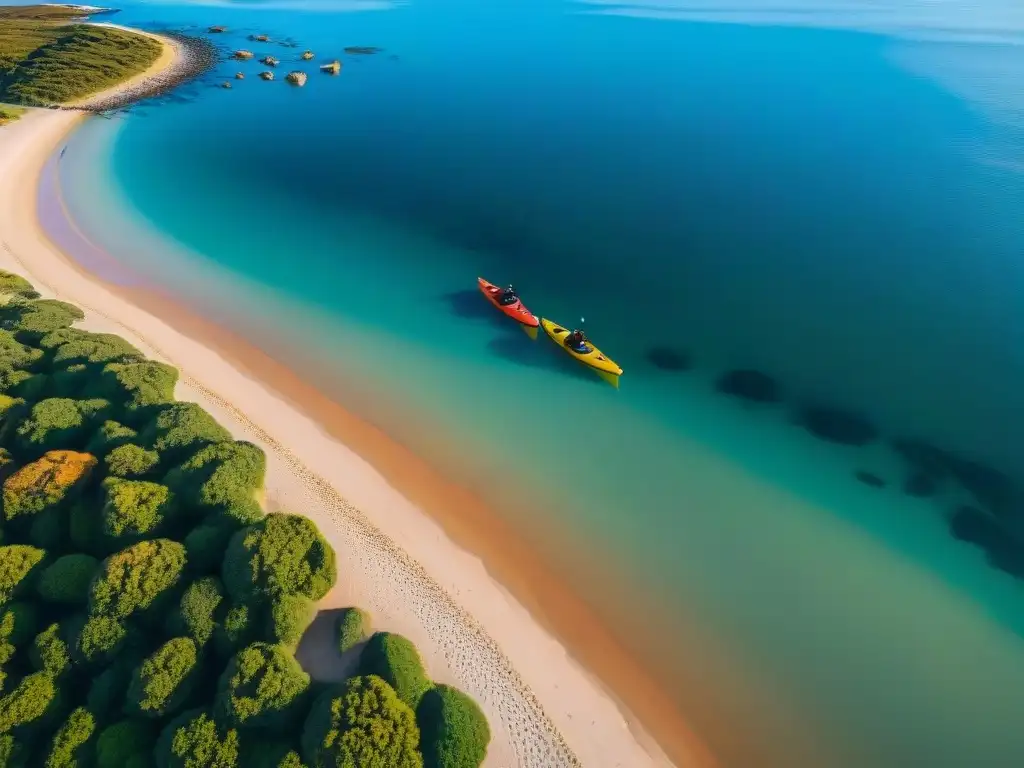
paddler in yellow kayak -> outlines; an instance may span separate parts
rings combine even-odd
[[[592,344],[583,331],[577,328],[571,331],[545,318],[541,318],[540,322],[546,334],[567,353],[583,364],[591,368],[599,376],[617,388],[619,384],[619,376],[623,373],[621,368]]]

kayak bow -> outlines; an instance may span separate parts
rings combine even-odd
[[[478,285],[481,292],[489,302],[501,312],[519,323],[531,338],[536,338],[539,319],[527,309],[520,299],[509,305],[502,305],[499,300],[503,289],[478,276]]]
[[[619,378],[623,371],[620,366],[605,355],[588,341],[586,352],[579,352],[564,343],[571,331],[543,317],[539,322],[550,339],[568,354],[584,365],[592,369],[596,374],[616,388],[619,388]]]

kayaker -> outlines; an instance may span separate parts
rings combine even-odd
[[[518,301],[519,299],[513,286],[510,283],[507,288],[503,289],[498,302],[503,306],[508,306]]]
[[[586,352],[586,338],[584,334],[581,330],[577,329],[572,331],[566,339],[566,344],[574,350],[580,353]]]

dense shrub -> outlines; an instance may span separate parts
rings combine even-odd
[[[68,327],[73,323],[84,318],[84,313],[77,307],[62,301],[50,299],[40,299],[26,302],[13,302],[0,308],[0,326],[14,333],[15,337],[24,343],[34,344],[47,334],[58,329]]]
[[[421,749],[424,759],[425,768],[474,768],[484,761],[491,736],[486,718],[477,704],[468,696],[455,688],[439,683],[424,694],[416,713],[421,733]]]
[[[191,572],[197,574],[205,574],[218,572],[224,557],[224,553],[230,539],[239,528],[229,521],[221,520],[217,522],[204,523],[196,527],[185,537],[184,544],[187,553],[188,565]]]
[[[53,703],[57,695],[57,689],[53,677],[45,672],[37,672],[24,677],[16,688],[0,698],[0,730],[10,730],[42,718]]]
[[[133,676],[128,690],[126,713],[153,718],[158,718],[173,712],[181,706],[191,691],[198,670],[199,650],[192,638],[178,637],[166,642],[140,665]]]
[[[76,364],[90,364],[94,367],[108,363],[134,361],[141,360],[143,356],[136,348],[120,337],[111,334],[76,331],[75,337],[56,347],[51,363],[56,368],[64,368]],[[47,347],[45,337],[39,346]]]
[[[214,642],[217,653],[224,657],[231,656],[235,651],[256,639],[258,624],[258,610],[243,603],[229,606],[225,614],[223,622],[216,627],[214,633]]]
[[[33,587],[45,555],[43,550],[25,545],[0,546],[0,603],[6,602],[19,595],[29,593]]]
[[[372,675],[352,678],[320,695],[314,703],[306,721],[302,735],[302,749],[305,760],[314,768],[325,768],[337,766],[357,766],[361,768],[422,768],[422,757],[418,751],[419,733],[412,710],[400,700],[392,688],[382,679]]]
[[[288,742],[255,740],[247,734],[243,744],[243,753],[241,765],[247,768],[309,768],[298,753]]]
[[[91,586],[89,604],[91,613],[122,619],[147,609],[162,595],[178,583],[185,565],[185,551],[182,544],[166,539],[158,539],[139,542],[105,559]]]
[[[167,364],[151,361],[126,363],[111,363],[104,367],[101,378],[101,391],[103,396],[120,405],[128,418],[134,423],[147,416],[153,407],[173,401],[174,389],[178,379],[178,370]]]
[[[301,594],[313,600],[319,600],[330,590],[336,579],[336,568],[334,551],[308,518],[287,514],[275,513],[268,515],[261,521],[240,531],[233,536],[225,554],[223,576],[228,591],[235,599],[242,600],[285,594]]]
[[[121,546],[136,542],[148,536],[154,535],[165,526],[174,513],[174,501],[168,487],[151,482],[127,480],[119,478],[108,478],[103,484],[106,500],[102,512],[102,531],[116,545]]]
[[[231,441],[231,434],[216,422],[211,415],[195,403],[181,402],[163,406],[155,417],[140,434],[142,444],[151,447],[159,453],[166,466],[172,466],[180,463],[201,447],[210,443]]]
[[[337,619],[337,639],[339,651],[343,654],[350,650],[368,637],[371,630],[371,620],[369,614],[357,607],[350,607],[342,610]]]
[[[109,542],[103,534],[101,516],[96,508],[102,502],[94,499],[80,499],[69,508],[67,523],[69,539],[73,550],[98,556],[103,557],[109,554]]]
[[[30,654],[30,659],[35,669],[49,673],[54,679],[58,679],[64,672],[68,671],[71,660],[68,644],[65,639],[60,624],[54,623],[38,634],[33,642]]]
[[[88,366],[82,364],[75,364],[51,373],[49,380],[49,396],[56,398],[69,398],[74,399],[86,394],[90,378]]]
[[[30,282],[20,275],[0,270],[0,294],[12,295],[30,299],[38,298],[39,296]]]
[[[137,435],[136,431],[118,422],[111,420],[107,420],[95,431],[86,446],[86,451],[98,457],[103,457],[115,448],[131,442]]]
[[[170,722],[161,734],[154,754],[158,768],[234,768],[238,765],[239,741],[237,731],[217,724],[207,711],[199,708],[184,713]]]
[[[120,721],[106,728],[99,734],[96,745],[96,768],[126,768],[134,756],[149,756],[155,742],[154,726],[148,722],[134,719]]]
[[[22,602],[11,602],[0,608],[0,642],[7,643],[15,647],[21,647],[35,636],[38,626],[38,619],[36,607],[32,603]],[[3,659],[0,663],[7,660]]]
[[[92,738],[96,729],[96,722],[92,713],[83,706],[72,711],[54,736],[45,763],[45,768],[74,768],[91,765]]]
[[[219,679],[216,703],[216,715],[233,726],[284,732],[297,725],[302,713],[301,708],[311,679],[291,654],[279,646],[263,643],[255,643],[240,650],[231,660]]]
[[[87,601],[91,582],[99,566],[99,561],[94,557],[84,554],[72,554],[58,558],[41,571],[36,588],[37,593],[45,602],[77,605],[84,605]]]
[[[30,518],[31,522],[28,535],[28,539],[31,544],[52,553],[57,553],[65,549],[68,529],[68,511],[63,505],[44,509]]]
[[[208,577],[197,580],[188,586],[182,596],[179,610],[173,617],[175,622],[174,631],[192,638],[201,646],[205,645],[212,637],[217,625],[217,620],[225,600],[223,586],[216,577]]]
[[[22,344],[8,331],[0,330],[0,371],[10,372],[15,370],[30,371],[39,363],[43,355],[41,351]]]
[[[128,479],[141,478],[152,472],[159,463],[159,455],[154,451],[145,449],[140,446],[129,443],[120,446],[112,450],[105,459],[108,475]]]
[[[274,598],[267,613],[267,635],[270,640],[285,647],[293,652],[298,646],[304,633],[313,621],[317,612],[316,603],[303,595],[294,595],[284,594]]]
[[[103,664],[115,657],[125,644],[128,636],[128,627],[117,619],[109,616],[93,616],[80,623],[80,628],[75,636],[72,652],[74,659],[80,664]]]
[[[121,654],[94,679],[88,689],[86,704],[100,722],[107,722],[112,718],[121,717],[128,688],[136,668],[141,661],[132,654]]]
[[[178,468],[167,474],[166,482],[192,504],[206,506],[223,506],[239,499],[251,498],[254,492],[263,486],[266,468],[266,457],[262,450],[253,444],[242,441],[216,443],[205,446]]]
[[[74,449],[84,446],[89,432],[96,420],[110,408],[106,400],[75,400],[67,398],[47,398],[32,406],[29,418],[23,420],[16,430],[16,447],[18,454],[27,459],[34,459],[48,451]]]
[[[73,500],[87,483],[96,464],[96,460],[91,455],[72,451],[52,451],[23,467],[5,480],[3,487],[3,506],[4,520],[8,522],[39,513],[45,509]]]
[[[7,393],[30,404],[34,403],[43,399],[49,386],[50,378],[47,374],[40,373],[12,372],[8,379],[9,385]],[[5,444],[9,440],[5,437]]]
[[[414,645],[406,638],[400,635],[386,632],[376,632],[370,638],[361,655],[361,669],[363,674],[379,676],[387,682],[396,692],[403,702],[415,710],[422,696],[430,686],[419,655]]]

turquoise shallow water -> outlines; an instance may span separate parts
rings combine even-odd
[[[888,436],[922,436],[1014,473],[1024,450],[1013,416],[1024,411],[1021,293],[1021,112],[1012,84],[1024,68],[1014,8],[990,7],[987,25],[939,4],[894,3],[872,12],[740,7],[725,17],[700,4],[584,5],[544,1],[486,6],[438,0],[404,5],[251,3],[130,6],[118,21],[195,32],[217,22],[233,28],[218,44],[295,57],[303,47],[346,62],[340,78],[313,76],[304,90],[255,80],[259,65],[225,62],[210,79],[112,121],[93,120],[73,137],[59,171],[69,210],[88,236],[139,273],[297,365],[313,354],[337,374],[338,399],[486,497],[586,590],[594,573],[653,596],[663,610],[640,616],[606,604],[664,642],[652,651],[681,666],[677,696],[729,765],[750,765],[715,725],[727,719],[748,733],[759,765],[792,764],[804,741],[824,742],[830,766],[1013,765],[1024,759],[1024,737],[1010,713],[1024,709],[1024,598],[1019,584],[948,533],[941,513],[956,501],[911,500],[898,492],[904,468],[886,447],[844,448],[816,441],[793,423],[787,407],[750,408],[713,393],[714,376],[732,366],[754,366],[777,376],[790,403],[822,401],[867,412]],[[584,315],[588,333],[626,369],[620,392],[604,386],[542,339],[534,343],[490,314],[472,286],[476,275],[516,284],[532,309],[567,324]],[[660,345],[686,351],[695,364],[689,373],[661,371],[646,355]],[[299,50],[244,42],[250,31],[295,38]],[[704,642],[678,658],[665,650],[696,625]],[[852,479],[854,470],[877,472],[892,486],[880,492]],[[382,46],[374,57],[341,57],[345,45]],[[228,92],[213,86],[242,68],[248,75]]]

